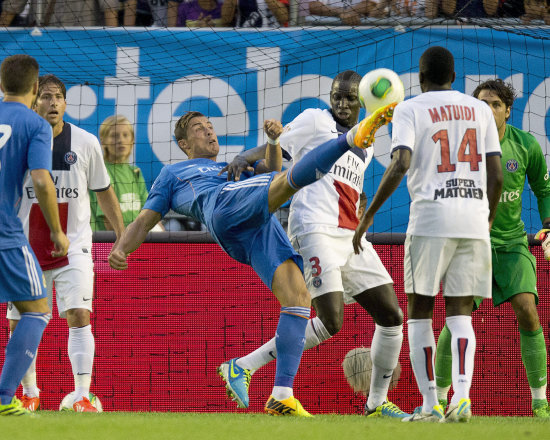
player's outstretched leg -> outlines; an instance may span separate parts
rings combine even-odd
[[[249,398],[248,393],[251,377],[251,371],[247,369],[239,367],[237,364],[237,357],[221,364],[218,368],[218,373],[222,378],[226,384],[226,388],[228,396],[237,402],[238,408],[248,408],[249,404]]]
[[[21,401],[15,397],[13,397],[10,403],[4,405],[0,404],[0,416],[23,416],[32,415],[31,411],[28,410],[23,407]]]
[[[448,395],[452,382],[452,364],[451,341],[451,334],[446,324],[442,330],[438,338],[437,344],[435,366],[436,390],[439,403],[443,408],[446,408],[448,403]]]

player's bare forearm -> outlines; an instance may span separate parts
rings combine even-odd
[[[268,137],[268,141],[265,152],[265,166],[270,171],[282,171],[282,151],[278,140],[283,131],[283,127],[280,121],[273,119],[264,121],[264,131]]]
[[[487,194],[489,205],[489,223],[491,227],[495,217],[497,208],[501,194],[503,182],[503,175],[501,161],[501,157],[498,155],[486,156],[487,186]]]
[[[110,187],[104,191],[96,192],[97,199],[100,207],[105,215],[108,222],[115,232],[117,238],[119,240],[124,230],[124,226],[122,214],[118,199],[112,187]]]
[[[42,169],[31,170],[31,176],[36,196],[45,219],[50,229],[50,231],[55,233],[62,232],[62,227],[60,223],[56,191],[53,181],[48,170]]]

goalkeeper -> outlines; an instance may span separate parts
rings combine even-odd
[[[475,89],[473,95],[488,104],[493,112],[497,126],[502,151],[503,189],[491,232],[493,274],[492,279],[492,299],[495,307],[509,300],[517,318],[520,335],[521,353],[532,395],[532,409],[535,417],[550,418],[550,408],[546,399],[547,377],[547,356],[544,336],[537,311],[538,296],[536,286],[536,260],[529,251],[527,237],[521,217],[522,200],[521,196],[526,178],[537,199],[543,228],[536,236],[542,243],[546,259],[550,261],[550,238],[543,237],[550,231],[550,184],[544,155],[539,144],[531,134],[507,124],[515,97],[514,88],[499,79],[485,81]],[[451,383],[451,334],[446,325],[438,338],[435,368],[438,399],[442,406],[447,405],[447,396]],[[473,308],[478,308],[482,300],[477,300]]]

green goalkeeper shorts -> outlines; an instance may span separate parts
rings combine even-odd
[[[509,300],[515,295],[521,293],[533,293],[535,296],[535,301],[538,305],[538,296],[536,286],[536,260],[529,250],[527,245],[521,244],[512,244],[514,245],[504,246],[492,247],[492,297],[493,305],[496,307]],[[480,298],[475,300],[475,305],[474,310],[478,308],[482,301]]]

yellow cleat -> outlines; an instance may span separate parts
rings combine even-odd
[[[448,422],[468,422],[471,418],[472,414],[471,409],[471,403],[470,399],[466,398],[462,398],[457,404],[450,404],[445,415],[445,420]]]
[[[4,405],[0,405],[0,416],[26,416],[31,415],[31,412],[24,408],[23,407],[21,401],[15,397],[13,397],[11,403]]]
[[[312,417],[314,417],[305,410],[297,399],[293,396],[286,399],[280,401],[276,399],[271,395],[264,408],[265,412],[271,415],[278,416]]]
[[[376,132],[380,127],[389,123],[393,117],[393,113],[397,103],[392,103],[380,108],[374,112],[369,116],[360,122],[354,137],[354,143],[357,147],[364,148],[370,148],[374,142]]]

